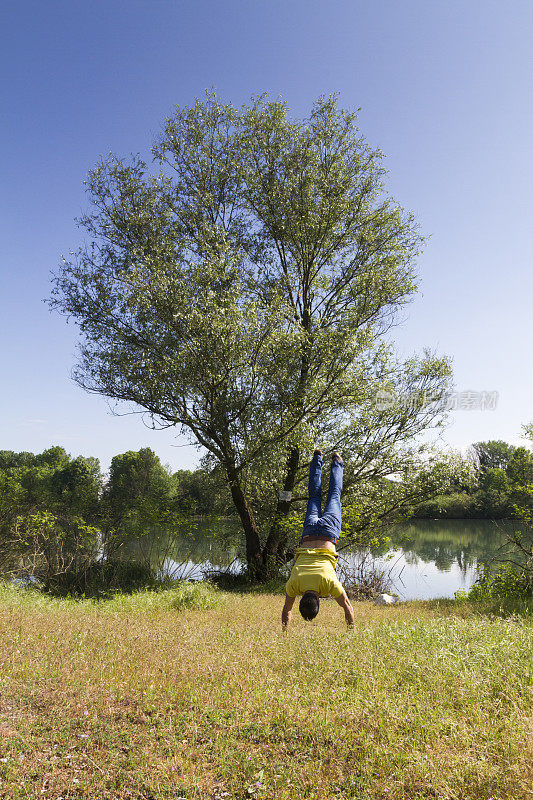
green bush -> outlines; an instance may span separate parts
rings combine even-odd
[[[533,585],[531,581],[531,574],[510,564],[499,564],[496,571],[491,571],[483,567],[476,581],[469,591],[468,598],[475,601],[494,600],[506,601],[527,600],[533,598]]]
[[[85,569],[78,571],[71,571],[57,575],[45,582],[44,590],[53,595],[62,596],[108,597],[118,592],[125,593],[131,593],[139,590],[153,587],[155,583],[155,572],[148,565],[130,560],[110,560],[93,562]]]
[[[208,610],[217,606],[220,604],[222,595],[207,581],[203,581],[198,583],[188,582],[184,582],[179,585],[173,591],[173,598],[170,605],[174,610]]]
[[[470,495],[465,492],[458,492],[447,495],[439,495],[418,505],[415,509],[413,516],[420,518],[448,518],[459,519],[477,516],[477,510],[474,496]]]

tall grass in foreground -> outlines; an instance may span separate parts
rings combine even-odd
[[[287,637],[280,633],[281,596],[228,595],[210,610],[185,610],[173,590],[101,602],[50,599],[4,587],[0,591],[0,797],[19,798],[209,798],[239,798],[407,800],[438,798],[445,800],[524,800],[531,797],[533,750],[531,740],[533,669],[533,629],[530,619],[478,616],[469,603],[410,603],[388,609],[357,603],[354,633],[347,633],[337,604],[325,601],[315,622],[306,625],[297,615]]]

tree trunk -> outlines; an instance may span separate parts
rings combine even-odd
[[[258,532],[254,517],[240,486],[234,465],[228,465],[226,469],[233,501],[238,511],[245,532],[247,563],[250,576],[256,580],[266,580],[278,571],[279,566],[287,562],[287,534],[282,530],[281,523],[291,510],[291,500],[278,499],[274,520],[262,552]],[[297,445],[290,450],[287,462],[287,469],[283,487],[284,492],[293,492],[299,465],[300,451]],[[296,407],[302,406],[307,383],[310,363],[308,353],[303,353],[301,362],[299,386],[297,392]],[[303,312],[302,326],[309,335],[311,324],[310,310],[306,301]]]
[[[268,536],[263,552],[263,562],[267,571],[272,569],[277,563],[278,566],[286,561],[287,534],[282,530],[281,523],[283,518],[287,516],[291,509],[291,500],[286,500],[278,499],[275,517]],[[283,491],[292,492],[295,484],[299,462],[300,452],[298,446],[292,448],[289,454],[287,464],[287,471],[283,487]]]
[[[239,514],[245,534],[246,550],[246,557],[249,574],[252,579],[260,579],[263,575],[263,564],[259,534],[253,514],[240,485],[238,475],[233,465],[227,465],[226,468],[230,490],[234,504]]]
[[[287,534],[282,531],[281,522],[289,513],[291,509],[291,500],[278,500],[275,516],[263,552],[263,562],[268,573],[288,561],[287,551]],[[295,408],[301,411],[304,404],[305,391],[307,386],[310,364],[309,354],[304,350],[301,359],[299,385],[296,393]],[[296,480],[299,465],[300,453],[299,447],[296,445],[290,450],[287,462],[287,469],[283,489],[292,493]],[[302,319],[302,326],[309,337],[311,328],[311,314],[307,298],[307,290],[304,290],[304,305]]]

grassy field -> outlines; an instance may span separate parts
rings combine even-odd
[[[316,621],[305,624],[296,611],[289,635],[280,633],[281,596],[221,594],[207,587],[125,596],[104,602],[56,600],[0,585],[0,798],[125,798],[132,799],[235,798],[410,800],[437,798],[444,800],[520,800],[533,797],[533,750],[531,738],[533,669],[533,629],[531,618],[503,618],[479,613],[466,602],[415,602],[380,609],[369,603],[355,604],[355,631],[347,633],[341,609],[333,601],[324,601]]]

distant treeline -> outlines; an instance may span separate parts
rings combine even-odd
[[[98,459],[80,456],[73,458],[59,445],[39,453],[0,451],[0,535],[17,525],[17,519],[46,512],[60,519],[77,519],[106,531],[124,527],[141,529],[170,522],[178,516],[233,515],[234,509],[223,472],[220,468],[170,471],[150,448],[127,452],[113,457],[108,477],[104,479]],[[437,496],[412,509],[412,516],[426,518],[507,518],[513,516],[513,507],[517,500],[516,487],[533,483],[533,455],[524,447],[516,447],[500,440],[472,444],[472,453],[479,466],[476,485],[464,486],[459,479],[449,494]]]
[[[472,445],[472,454],[478,464],[477,479],[475,485],[463,486],[459,480],[450,492],[422,503],[413,509],[412,516],[420,518],[467,518],[498,519],[513,518],[515,514],[515,504],[523,502],[522,487],[533,483],[533,456],[527,448],[514,446],[500,440],[492,440],[485,442],[479,442]]]
[[[162,465],[156,454],[149,448],[124,453],[113,457],[108,478],[104,480],[97,458],[79,456],[73,459],[62,447],[54,446],[37,455],[27,452],[0,451],[0,531],[17,517],[44,511],[61,516],[73,516],[81,518],[88,524],[114,528],[126,520],[140,517],[159,522],[170,514],[203,515],[211,514],[225,515],[231,512],[232,504],[223,476],[218,469],[181,470],[173,473]]]

